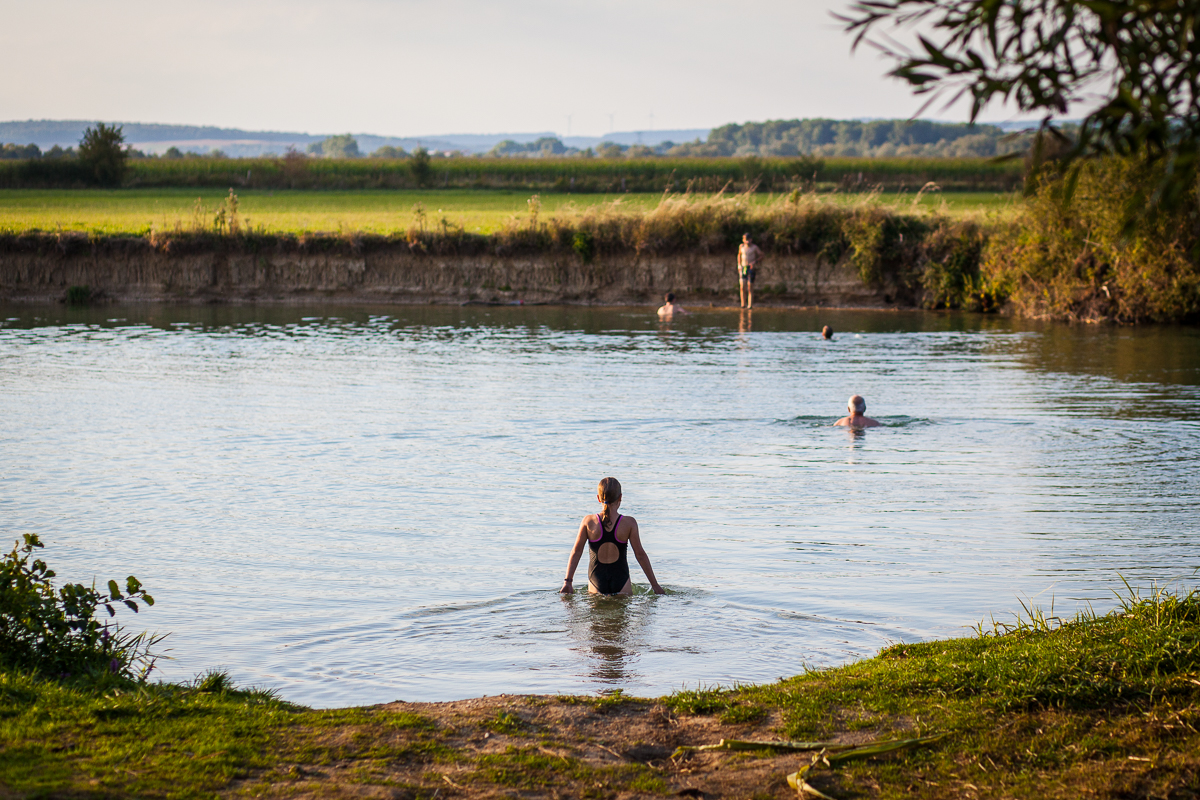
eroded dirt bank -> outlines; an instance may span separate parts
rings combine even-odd
[[[106,248],[63,253],[50,248],[0,254],[0,301],[44,303],[64,301],[71,287],[87,287],[93,299],[118,302],[283,302],[321,299],[395,303],[523,302],[528,303],[617,304],[654,302],[671,290],[685,303],[723,305],[736,298],[738,287],[733,258],[728,254],[619,255],[597,258],[588,264],[574,254],[494,255],[430,255],[397,246],[366,253],[242,252],[209,251],[182,253],[132,246],[126,249]],[[860,307],[910,306],[909,299],[893,285],[865,286],[848,263],[826,264],[811,255],[773,256],[760,270],[755,286],[756,304],[818,305]]]
[[[283,758],[270,775],[252,774],[242,784],[229,787],[234,793],[252,789],[256,796],[274,797],[449,798],[594,798],[612,800],[674,796],[701,798],[795,798],[784,776],[810,760],[812,754],[703,752],[672,756],[680,745],[714,744],[724,738],[775,739],[780,720],[777,711],[743,724],[726,724],[713,717],[674,713],[659,702],[619,698],[502,695],[447,703],[393,703],[371,707],[357,724],[292,728],[279,744],[296,759]],[[879,732],[870,726],[831,735],[830,741],[855,745],[869,740]],[[914,727],[902,719],[890,725],[888,735],[902,735]],[[369,741],[378,758],[364,761],[360,745]],[[312,764],[313,752],[325,754],[321,764]],[[824,776],[817,783],[826,788],[831,782]]]

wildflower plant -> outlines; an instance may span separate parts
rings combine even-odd
[[[165,637],[161,635],[124,633],[113,619],[121,605],[137,614],[141,604],[152,606],[154,601],[135,576],[127,576],[123,592],[116,580],[109,580],[105,591],[74,582],[55,589],[52,580],[57,574],[33,554],[44,546],[35,534],[26,534],[0,562],[0,669],[27,671],[50,677],[101,681],[144,680],[158,659],[150,651]]]

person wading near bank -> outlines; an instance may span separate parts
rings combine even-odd
[[[684,315],[688,313],[683,307],[676,304],[674,293],[668,292],[665,296],[665,301],[663,306],[658,309],[657,314],[661,319],[670,319],[676,314]]]
[[[743,235],[741,244],[738,253],[738,263],[740,298],[741,308],[752,308],[752,292],[755,279],[757,266],[762,259],[763,253],[757,245],[753,243],[748,233]]]
[[[629,595],[633,592],[626,551],[631,547],[655,594],[665,594],[655,576],[649,558],[643,547],[637,522],[632,516],[617,514],[622,498],[622,487],[615,477],[607,477],[598,482],[597,499],[601,505],[601,513],[585,516],[582,520],[570,554],[566,575],[559,593],[570,594],[574,593],[573,577],[584,550],[589,549],[588,581],[590,594]]]

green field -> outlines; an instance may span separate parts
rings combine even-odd
[[[423,209],[426,226],[436,228],[442,219],[473,233],[492,233],[516,218],[523,224],[530,219],[530,192],[470,189],[317,191],[245,189],[237,193],[243,226],[266,232],[285,233],[355,231],[387,235],[419,224],[419,209]],[[207,227],[228,193],[212,189],[160,189],[0,190],[0,232],[49,231],[63,230],[108,234],[144,234],[152,230]],[[1020,200],[1015,194],[998,192],[968,192],[960,193],[927,193],[920,198],[921,209],[940,209],[952,216],[1009,209]],[[617,202],[627,207],[652,208],[663,198],[659,193],[595,194],[547,194],[539,195],[540,213],[545,215]],[[879,202],[901,211],[914,208],[915,193],[879,193]],[[848,203],[864,199],[862,193],[824,194],[831,202]],[[779,196],[760,194],[750,196],[755,203],[769,203]]]

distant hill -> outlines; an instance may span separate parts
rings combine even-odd
[[[411,151],[421,145],[432,151],[486,153],[504,142],[503,151],[515,154],[521,149],[510,144],[529,145],[542,139],[560,142],[550,152],[558,153],[603,148],[606,154],[634,153],[679,156],[787,156],[791,155],[887,157],[904,156],[954,157],[988,157],[1019,149],[1022,143],[1009,137],[1012,131],[1029,127],[1035,123],[962,124],[924,120],[858,120],[798,119],[723,125],[719,128],[613,132],[603,136],[558,136],[553,133],[444,134],[420,137],[393,137],[371,134],[353,134],[361,154],[369,154],[384,146]],[[173,147],[184,152],[207,154],[217,149],[233,158],[281,154],[292,148],[303,152],[328,134],[247,130],[215,127],[118,122],[132,148],[157,156]],[[77,145],[91,120],[33,120],[0,122],[0,142],[20,145],[36,144],[43,152],[56,145],[65,148]],[[536,145],[520,154],[534,157],[542,151]]]
[[[303,152],[309,144],[324,140],[328,134],[267,131],[251,131],[218,127],[116,122],[122,126],[127,143],[148,154],[161,154],[173,146],[184,152],[207,153],[217,148],[231,156],[245,157],[284,153],[291,147]],[[533,133],[453,134],[412,137],[391,137],[372,134],[354,134],[361,152],[369,153],[383,146],[402,148],[410,151],[420,145],[432,150],[484,153],[506,139],[526,143],[557,135],[550,132]],[[56,145],[65,148],[77,145],[85,129],[96,122],[89,120],[31,120],[0,122],[0,143],[35,144],[44,151]],[[582,149],[607,141],[625,145],[645,144],[651,146],[667,141],[680,142],[706,137],[709,129],[615,132],[603,137],[570,136],[561,138],[566,146]]]
[[[946,123],[927,120],[861,120],[796,119],[725,125],[712,130],[704,144],[692,147],[696,155],[733,156],[900,157],[991,157],[1022,149],[1023,143],[1011,134],[1012,127],[987,124]]]

